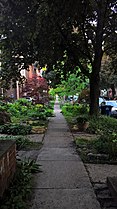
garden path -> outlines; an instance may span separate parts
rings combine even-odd
[[[45,133],[44,140],[44,144],[42,148],[39,152],[37,159],[37,163],[42,165],[41,169],[42,171],[41,173],[37,173],[34,180],[32,201],[30,209],[100,209],[100,206],[97,200],[95,195],[87,173],[83,163],[77,153],[76,154],[75,148],[73,145],[73,137],[68,127],[65,119],[60,110],[59,104],[57,99],[54,107],[55,117],[51,118],[49,123],[47,132]]]

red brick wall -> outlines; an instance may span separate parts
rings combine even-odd
[[[16,147],[15,142],[6,140],[2,141],[1,139],[0,144],[0,196],[1,198],[4,192],[6,188],[7,189],[9,184],[13,177],[15,172],[16,166]]]

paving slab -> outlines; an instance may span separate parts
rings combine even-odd
[[[54,140],[51,139],[51,141],[47,140],[45,144],[44,145],[45,148],[68,148],[68,143],[71,148],[73,146],[71,142],[68,140],[61,140],[63,139],[59,140],[59,144],[58,141],[58,140],[54,138],[53,137]]]
[[[117,165],[101,164],[86,164],[86,167],[90,177],[92,181],[93,182],[97,182],[106,183],[107,179],[107,177],[112,177],[116,175],[117,173]]]
[[[67,137],[65,136],[70,137],[72,137],[72,134],[69,132],[68,131],[64,132],[54,131],[56,132],[51,131],[47,131],[49,132],[46,132],[45,137],[46,135],[51,138],[53,136],[57,137],[56,136],[62,137],[60,136],[65,137],[63,136]]]
[[[93,191],[91,190],[93,189],[57,189],[59,190],[53,189],[38,189],[40,190],[36,190],[36,194],[34,203],[31,209],[100,209],[100,206],[96,199]]]
[[[73,146],[73,142],[70,141],[66,136],[65,140],[64,137],[61,137],[58,142],[58,138],[52,137],[51,138],[50,142],[48,138],[47,139],[44,145],[45,148],[67,148],[69,144],[69,147],[72,147]]]
[[[62,123],[56,123],[52,124],[54,123],[49,123],[48,125],[48,129],[51,128],[51,129],[60,128],[58,127],[62,128],[60,127],[65,128],[69,128],[67,124],[65,123],[60,124]]]
[[[47,133],[44,138],[44,146],[45,144],[45,143],[49,141],[49,142],[53,142],[54,144],[55,140],[59,145],[60,140],[61,141],[68,143],[71,142],[71,137],[67,136],[57,136],[59,135],[56,136],[54,135],[50,137],[50,135],[49,137]],[[72,140],[72,142],[73,142],[73,141]]]
[[[62,118],[55,116],[58,118],[52,118],[50,121],[51,123],[54,122],[54,124],[62,124],[60,125],[64,124],[62,125],[66,124],[66,122],[63,118],[63,121]]]
[[[76,151],[70,147],[68,148],[69,147],[65,148],[49,148],[43,147],[41,150],[41,151],[37,159],[37,163],[38,162],[42,160],[53,161],[57,161],[61,160],[59,161],[64,160],[62,161],[70,160],[68,161],[73,160],[71,161],[75,160],[73,161],[77,160],[75,161],[81,161],[79,156],[77,154],[76,156]]]
[[[84,188],[86,187],[87,189],[92,188],[89,178],[87,178],[87,173],[81,162],[77,163],[77,161],[50,161],[39,161],[39,162],[41,165],[42,173],[36,174],[35,179],[35,188],[41,188],[58,189],[67,189]]]
[[[53,127],[48,127],[48,134],[50,130],[52,133],[57,132],[57,133],[60,132],[58,133],[65,132],[69,132],[69,128],[66,126],[62,127],[64,126],[61,126],[61,124],[57,127],[58,126],[51,128]]]

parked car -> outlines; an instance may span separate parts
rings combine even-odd
[[[102,102],[106,101],[103,97],[99,97],[99,106],[100,106]]]
[[[117,119],[117,101],[113,100],[108,100],[110,101],[103,101],[101,104],[101,108],[102,114],[109,115],[113,117],[116,117]]]

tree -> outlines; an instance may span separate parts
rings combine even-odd
[[[6,23],[2,27],[6,29],[3,34],[7,37],[5,41],[7,49],[7,43],[16,44],[15,50],[16,49],[15,53],[13,51],[13,46],[9,56],[13,58],[12,54],[17,54],[20,58],[22,54],[24,59],[23,59],[22,63],[29,62],[30,58],[35,60],[39,60],[43,64],[48,63],[48,69],[59,60],[63,57],[65,50],[67,54],[68,59],[73,66],[79,66],[81,73],[90,78],[90,115],[98,114],[98,104],[99,92],[100,76],[99,76],[101,64],[103,53],[113,47],[115,49],[117,44],[116,39],[117,34],[115,28],[117,19],[116,18],[116,0],[70,0],[46,0],[40,1],[34,0],[30,2],[29,0],[25,1],[16,0],[15,2],[12,0],[6,0],[5,5],[6,11],[6,15],[9,8],[8,17],[7,19],[5,14]],[[23,35],[23,43],[21,40],[21,34],[19,38],[18,33],[20,30]],[[10,34],[10,30],[12,30],[12,37]],[[7,7],[7,3],[9,3]]]
[[[87,86],[88,82],[88,80],[86,79],[82,79],[82,77],[78,76],[77,77],[77,73],[75,74],[70,74],[70,75],[66,81],[62,81],[62,84],[60,85],[64,86],[64,95],[68,96],[72,95],[70,96],[73,96],[80,93],[82,90],[83,89]]]
[[[35,24],[33,24],[33,20],[35,22],[36,9],[35,0],[29,1],[25,1],[15,0],[17,1],[9,0],[1,0],[1,14],[0,18],[1,22],[1,28],[0,32],[1,38],[0,40],[1,44],[1,61],[2,63],[0,75],[5,82],[6,80],[6,87],[9,87],[10,81],[14,83],[21,78],[21,74],[20,73],[21,69],[27,69],[28,65],[33,63],[36,60],[35,55],[34,38]]]
[[[102,57],[104,52],[110,48],[115,47],[116,43],[117,45],[116,38],[115,25],[116,21],[115,17],[116,13],[116,1],[112,1],[104,0],[105,1],[97,0],[77,1],[63,1],[60,3],[57,1],[50,3],[51,12],[50,16],[56,16],[55,24],[56,32],[57,30],[56,37],[60,32],[61,38],[60,46],[66,49],[69,59],[71,59],[73,63],[79,66],[83,74],[89,77],[90,81],[90,114],[97,114],[98,112],[99,85],[100,78],[99,76],[101,64]],[[89,62],[92,68],[92,71],[90,71],[89,66]]]

